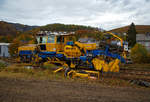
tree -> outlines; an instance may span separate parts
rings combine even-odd
[[[136,33],[137,35],[136,29],[134,23],[132,23],[129,28],[127,32],[127,39],[129,43],[129,46],[132,47],[136,44]]]
[[[18,40],[17,39],[13,40],[14,41],[10,44],[9,48],[9,52],[11,56],[12,57],[13,57],[17,54],[18,50],[18,47],[22,45],[22,43]]]

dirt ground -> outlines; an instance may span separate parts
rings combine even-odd
[[[143,88],[123,87],[112,87],[105,85],[84,82],[72,81],[60,80],[56,80],[48,79],[50,80],[30,79],[14,78],[4,77],[0,76],[0,102],[150,102],[150,89],[148,88]]]

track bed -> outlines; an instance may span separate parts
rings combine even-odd
[[[106,85],[102,85],[94,83],[77,82],[73,81],[59,80],[49,80],[29,79],[24,79],[16,78],[2,77],[1,75],[0,80],[0,102],[149,102],[150,98],[150,89],[142,88],[135,88],[135,89],[131,87],[111,87]]]

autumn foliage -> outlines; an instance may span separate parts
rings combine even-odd
[[[150,63],[150,55],[144,46],[140,44],[135,44],[135,45],[131,50],[131,57],[133,62],[136,63]]]
[[[15,39],[10,45],[9,48],[9,52],[11,56],[12,57],[13,57],[17,54],[18,50],[18,47],[22,45],[22,43],[18,40]]]

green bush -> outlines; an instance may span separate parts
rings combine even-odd
[[[135,45],[131,50],[131,58],[134,63],[149,63],[150,62],[149,58],[150,60],[150,55],[144,46],[140,44],[135,44]]]
[[[0,62],[0,69],[2,69],[6,67],[6,64],[1,62]]]

